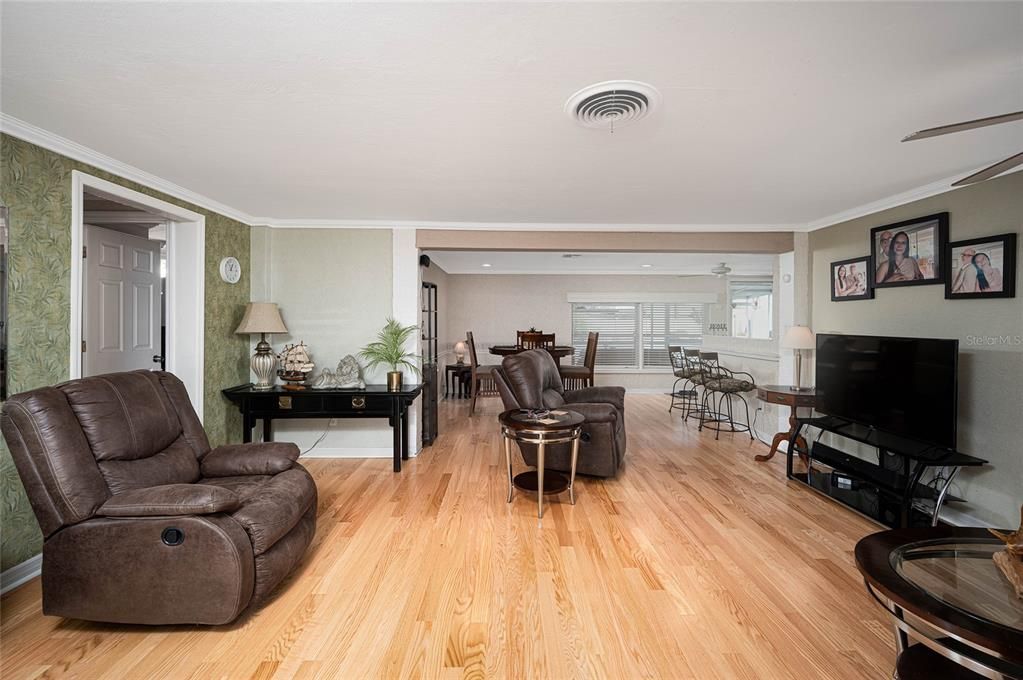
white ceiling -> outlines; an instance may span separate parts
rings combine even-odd
[[[653,253],[627,253],[597,252],[575,253],[581,257],[564,259],[562,252],[464,251],[426,251],[432,261],[448,274],[560,274],[711,275],[710,270],[722,261],[732,268],[731,276],[760,275],[771,275],[777,256],[764,254]]]
[[[2,13],[2,111],[247,213],[275,219],[317,219],[634,224],[800,224],[986,165],[1023,148],[1023,122],[906,144],[898,139],[915,129],[1023,109],[1023,3],[450,3],[69,3],[4,1]],[[616,78],[644,80],[658,88],[664,100],[648,119],[613,134],[577,127],[561,109],[566,99],[584,85]]]

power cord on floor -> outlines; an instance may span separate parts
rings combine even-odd
[[[769,447],[771,446],[771,443],[766,441],[762,439],[759,432],[756,428],[756,424],[758,417],[759,413],[762,409],[762,407],[757,407],[754,411],[753,423],[751,425],[752,434],[753,433],[757,440]]]
[[[316,446],[322,442],[328,433],[331,427],[329,419],[327,426],[323,432],[315,442],[306,450],[301,452],[300,456],[308,453],[313,450]]]

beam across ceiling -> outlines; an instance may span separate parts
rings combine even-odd
[[[527,231],[418,229],[416,235],[416,246],[422,250],[541,251],[598,252],[768,253],[774,254],[793,251],[793,232],[633,232]]]

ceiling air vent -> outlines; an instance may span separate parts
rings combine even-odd
[[[660,100],[660,94],[653,86],[639,81],[622,80],[602,82],[583,88],[570,97],[566,103],[565,110],[578,124],[588,128],[607,129],[613,132],[615,128],[633,123],[647,116]]]

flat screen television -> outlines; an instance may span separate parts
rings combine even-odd
[[[816,337],[816,411],[872,427],[882,432],[944,448],[955,449],[957,433],[957,378],[958,340],[867,336],[818,333]]]

